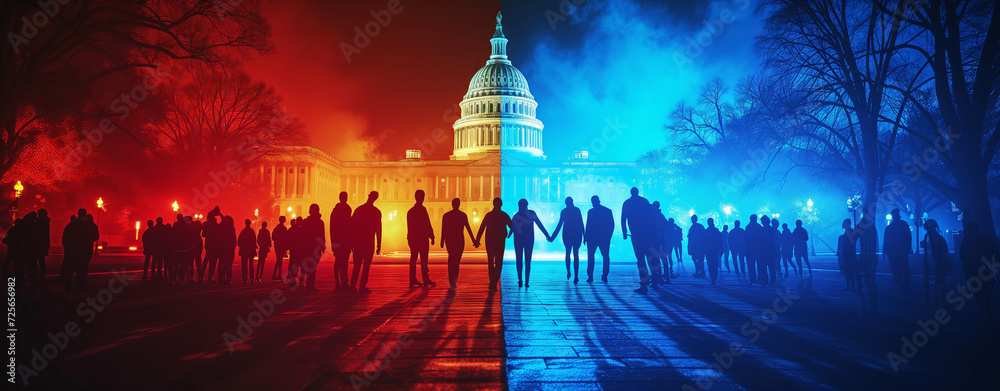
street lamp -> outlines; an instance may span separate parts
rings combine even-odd
[[[16,216],[18,211],[18,202],[21,195],[24,189],[24,187],[21,182],[21,181],[17,180],[14,186],[15,194],[15,198],[14,202],[11,206],[10,210],[12,214],[12,221],[16,220]]]
[[[136,235],[134,239],[139,240],[139,231],[141,227],[141,223],[140,221],[136,221],[135,227],[136,231]]]
[[[260,217],[259,216],[259,209],[255,209],[254,212],[255,219],[256,218]]]
[[[175,212],[179,211],[179,203],[176,201],[174,201],[171,206],[172,206],[172,210]]]
[[[810,199],[808,199],[807,202],[807,206],[810,211],[814,205],[813,201]]]
[[[98,228],[98,232],[100,229],[100,223],[101,213],[105,208],[105,203],[102,197],[98,197],[100,198],[96,201],[97,209],[97,220],[96,224]],[[99,251],[98,250],[99,246],[95,242],[94,256],[99,255]]]

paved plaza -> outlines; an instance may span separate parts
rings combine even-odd
[[[271,390],[384,389],[562,389],[585,390],[667,389],[755,390],[760,389],[981,389],[998,383],[998,335],[975,325],[973,302],[958,312],[949,306],[950,320],[895,373],[886,356],[922,329],[917,320],[928,318],[922,292],[922,275],[914,276],[914,294],[898,294],[884,264],[878,277],[882,316],[876,323],[860,318],[861,301],[856,294],[842,291],[843,282],[830,256],[814,258],[814,278],[802,280],[792,275],[776,288],[752,287],[723,271],[717,288],[703,280],[683,277],[646,295],[634,294],[638,276],[632,263],[614,263],[608,284],[566,281],[564,263],[551,254],[533,262],[531,288],[519,288],[513,262],[504,265],[502,289],[492,294],[487,290],[486,267],[475,252],[464,263],[457,292],[447,290],[446,264],[434,263],[430,271],[438,287],[408,289],[408,267],[397,257],[375,259],[370,295],[332,293],[332,262],[321,262],[316,293],[296,292],[277,282],[254,285],[170,287],[138,280],[139,257],[108,256],[95,259],[90,294],[101,310],[81,300],[63,300],[56,276],[50,276],[45,289],[20,291],[21,324],[41,325],[19,333],[19,346],[41,347],[72,320],[81,330],[29,382],[33,389],[267,389]],[[23,362],[31,359],[30,352],[19,354]],[[961,282],[956,270],[951,286]]]

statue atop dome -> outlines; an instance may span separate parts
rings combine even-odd
[[[500,12],[499,11],[496,17],[497,22],[495,34],[492,38],[504,38],[504,35],[502,31],[502,13]]]

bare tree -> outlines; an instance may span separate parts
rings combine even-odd
[[[7,38],[0,49],[0,122],[3,126],[0,144],[0,177],[17,162],[19,154],[31,144],[37,134],[35,124],[48,118],[58,118],[69,115],[82,115],[101,118],[112,112],[109,96],[121,93],[110,87],[117,80],[134,80],[141,69],[154,69],[162,59],[219,62],[230,56],[247,56],[251,51],[271,51],[270,28],[261,16],[258,0],[229,1],[222,9],[218,0],[81,0],[70,2],[42,2],[34,0],[7,0],[0,7],[0,29]],[[117,131],[129,132],[116,123]]]

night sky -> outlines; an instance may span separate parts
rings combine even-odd
[[[487,61],[496,12],[502,9],[510,59],[526,75],[539,106],[538,116],[545,124],[544,150],[550,160],[563,160],[579,149],[590,150],[592,159],[629,162],[650,149],[666,144],[662,128],[670,111],[679,100],[695,98],[699,88],[715,76],[733,83],[757,67],[751,44],[758,25],[752,16],[754,5],[743,1],[704,2],[615,0],[596,2],[575,1],[400,1],[401,10],[359,51],[346,60],[341,43],[355,45],[356,30],[375,20],[371,13],[387,10],[387,1],[341,1],[305,0],[267,3],[264,11],[272,24],[277,53],[253,60],[248,67],[253,75],[275,86],[285,99],[289,111],[305,121],[312,145],[342,160],[377,159],[401,160],[405,148],[424,148],[425,157],[446,160],[451,151],[451,126],[471,76]],[[704,22],[718,21],[727,9],[735,16],[719,30],[706,28]],[[450,139],[440,145],[427,141],[436,127],[446,131]],[[700,54],[687,49],[700,33],[703,37]],[[690,61],[678,66],[678,55]]]

